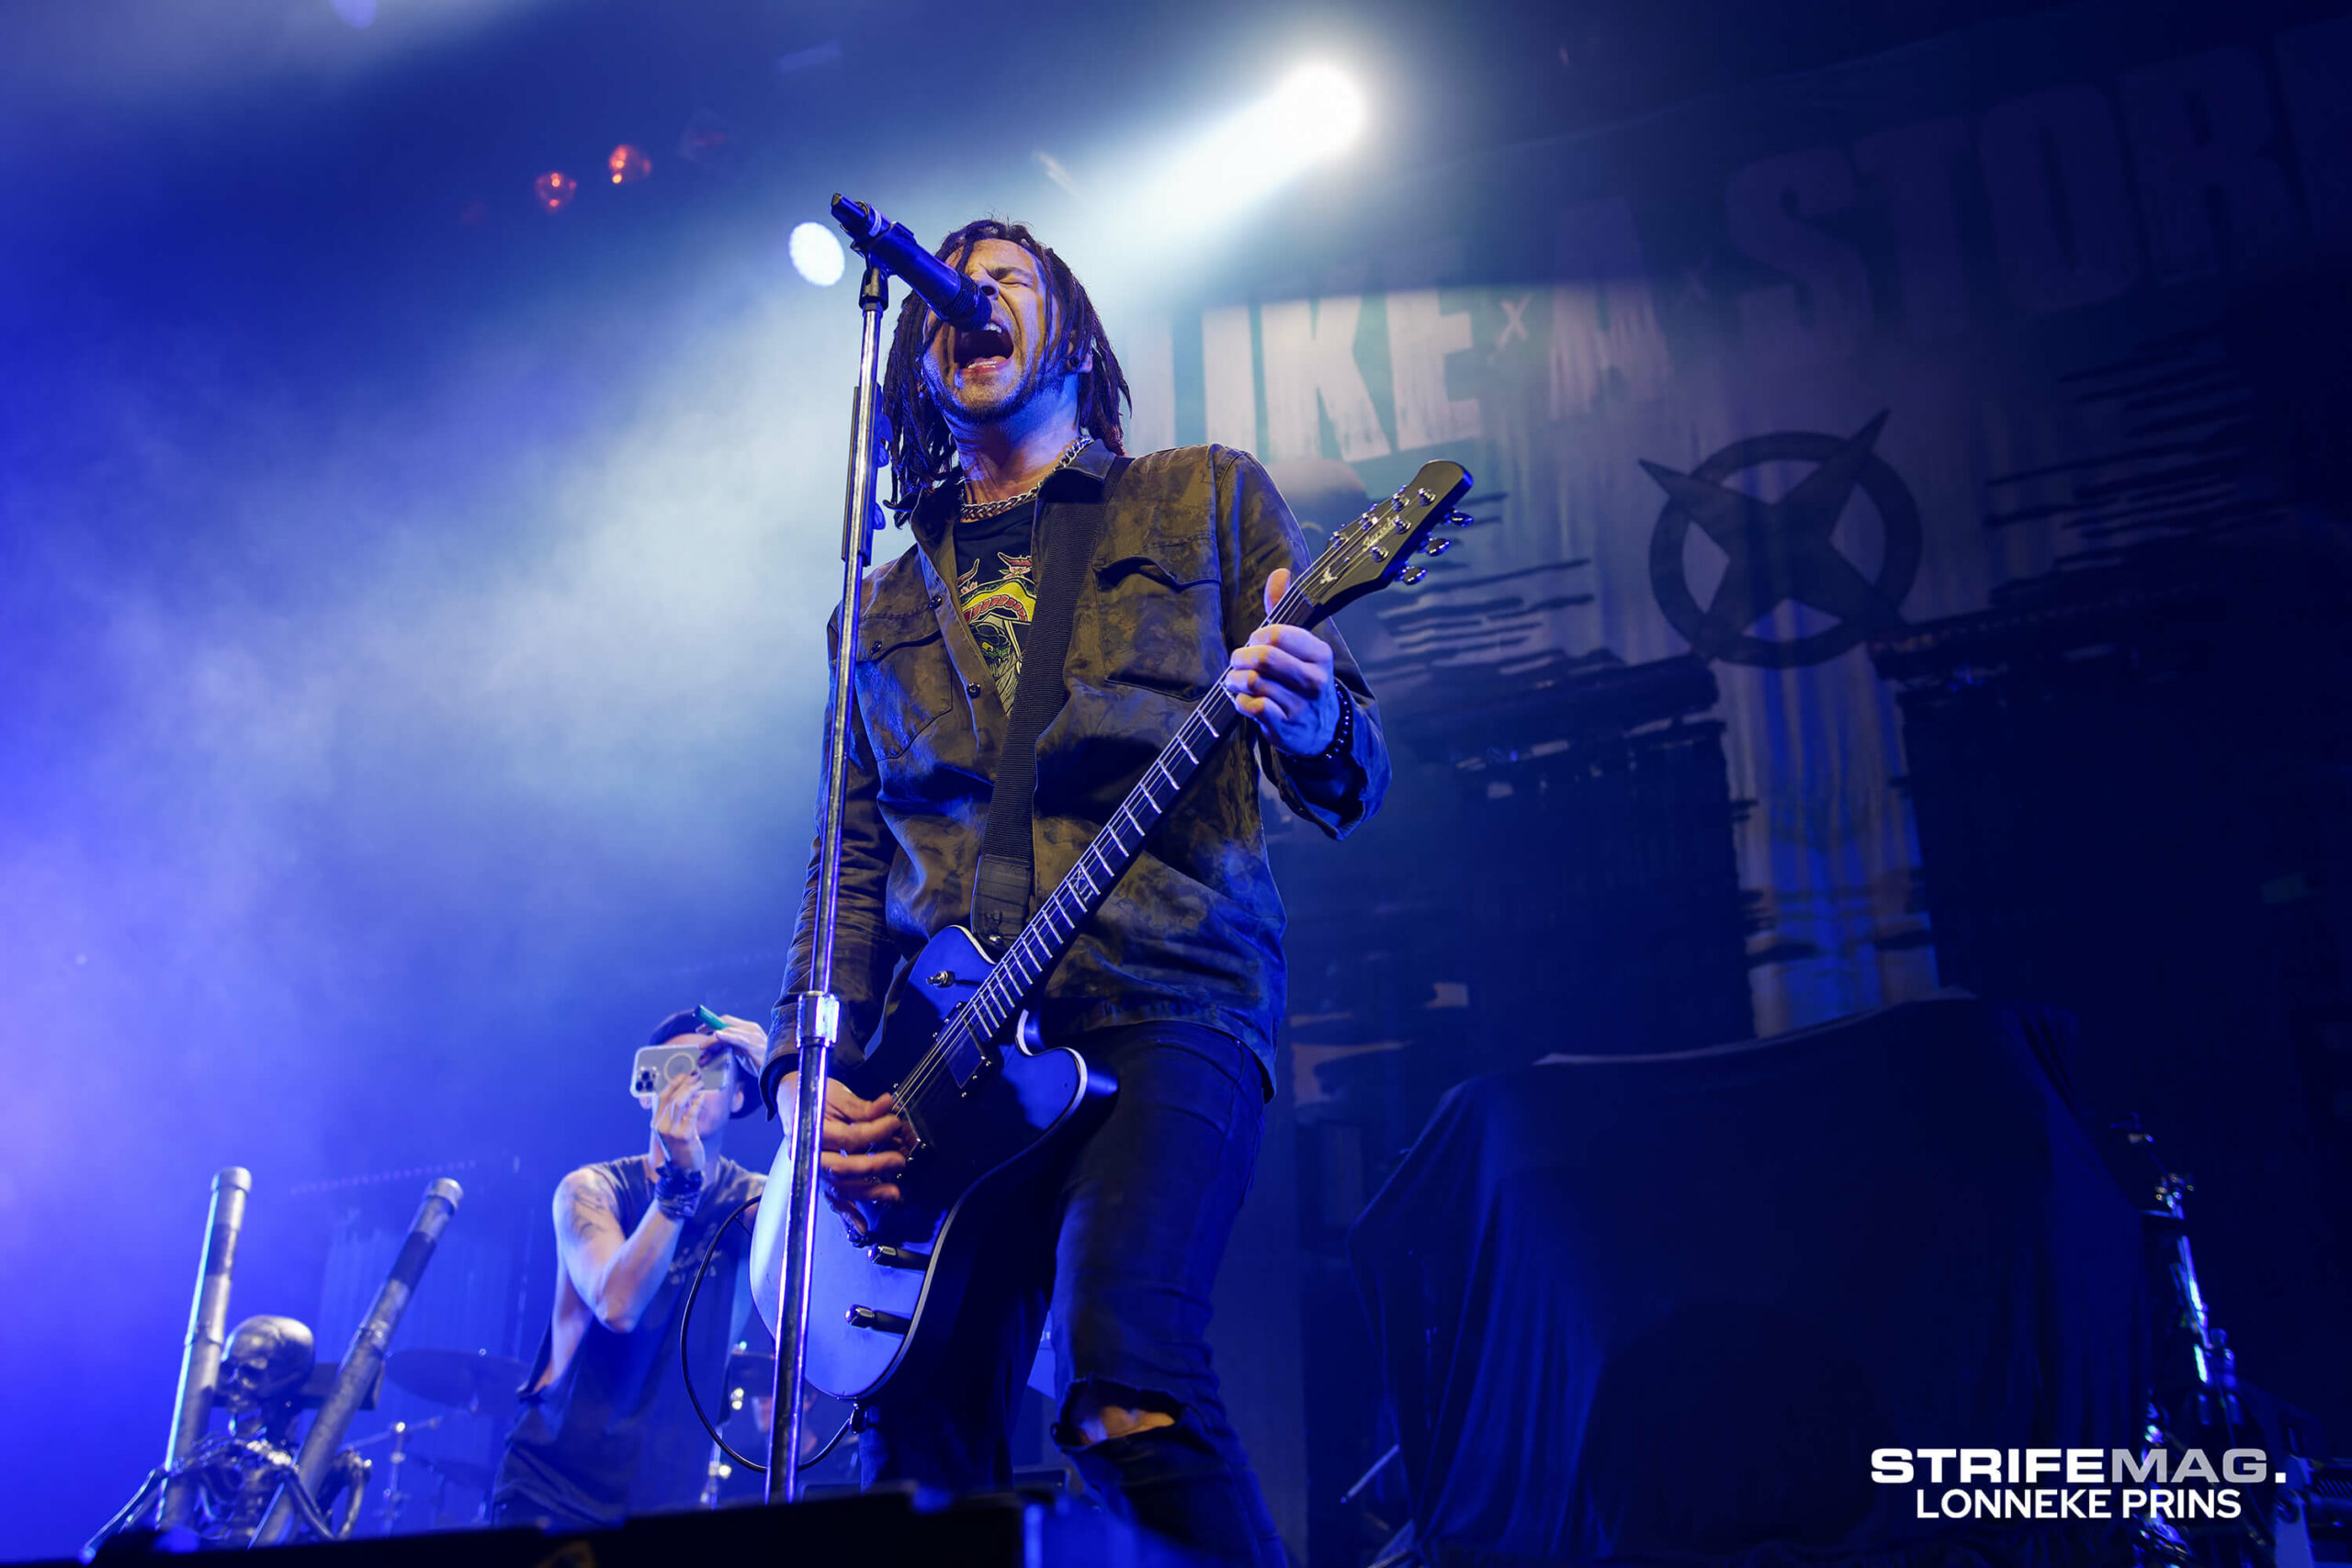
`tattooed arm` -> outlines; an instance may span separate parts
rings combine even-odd
[[[608,1176],[592,1167],[571,1172],[560,1185],[555,1197],[554,1214],[562,1280],[570,1294],[604,1326],[616,1333],[630,1333],[663,1280],[682,1227],[657,1205],[650,1205],[633,1231],[624,1233],[618,1221],[617,1195]]]
[[[557,1190],[554,1213],[562,1283],[578,1305],[613,1333],[631,1333],[660,1287],[671,1264],[683,1224],[657,1204],[649,1207],[633,1230],[624,1234],[618,1220],[617,1194],[608,1175],[590,1167],[566,1176]],[[721,1093],[702,1089],[699,1073],[689,1073],[672,1078],[655,1103],[647,1160],[650,1172],[671,1168],[700,1175],[708,1158],[702,1138],[719,1125]],[[722,1049],[720,1043],[710,1042],[706,1050]],[[566,1304],[559,1292],[559,1315]]]

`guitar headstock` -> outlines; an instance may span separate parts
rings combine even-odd
[[[1424,465],[1408,483],[1338,531],[1323,555],[1294,581],[1291,592],[1302,598],[1299,624],[1310,625],[1353,601],[1398,581],[1417,582],[1426,569],[1408,570],[1413,555],[1441,555],[1453,541],[1429,537],[1438,526],[1467,524],[1468,517],[1451,509],[1472,488],[1473,477],[1460,464],[1437,459]]]

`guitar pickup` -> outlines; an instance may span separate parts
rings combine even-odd
[[[930,1255],[890,1245],[876,1245],[865,1249],[869,1260],[883,1267],[920,1271],[926,1269],[930,1261]]]
[[[851,1327],[904,1336],[910,1332],[912,1324],[909,1318],[863,1305],[852,1305],[844,1316]]]

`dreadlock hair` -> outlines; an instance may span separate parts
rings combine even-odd
[[[1050,307],[1051,340],[1037,350],[1043,365],[1087,363],[1078,388],[1079,426],[1123,457],[1121,404],[1133,405],[1129,388],[1086,290],[1058,254],[1037,240],[1024,223],[984,218],[951,232],[933,254],[959,273],[979,242],[998,239],[1019,246],[1036,258],[1043,269]],[[888,423],[891,493],[885,504],[902,523],[921,501],[956,477],[957,455],[947,424],[926,378],[924,363],[936,321],[923,300],[910,293],[898,314],[880,395]]]

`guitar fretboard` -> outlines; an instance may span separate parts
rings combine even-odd
[[[1083,922],[1098,908],[1138,854],[1150,833],[1216,748],[1239,724],[1242,716],[1221,683],[1197,704],[1058,885],[1034,913],[976,992],[942,1032],[930,1053],[901,1079],[900,1095],[944,1077],[963,1086],[986,1064],[989,1044],[1006,1036],[1028,996],[1049,974]],[[1295,590],[1277,605],[1269,622],[1298,626],[1313,609],[1312,602]]]
[[[1221,685],[1198,705],[1096,835],[1068,874],[1035,913],[970,1002],[974,1031],[985,1038],[995,1039],[1012,1023],[1024,998],[1053,968],[1080,924],[1093,912],[1140,852],[1146,839],[1216,746],[1237,726],[1240,716]]]

